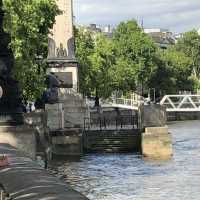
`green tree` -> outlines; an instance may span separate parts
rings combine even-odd
[[[100,97],[107,97],[111,95],[112,89],[112,84],[113,80],[111,74],[111,68],[115,60],[113,49],[112,40],[106,38],[103,34],[99,34],[95,35],[89,31],[84,29],[76,29],[75,33],[76,43],[76,56],[79,62],[79,71],[80,89],[82,93],[89,96],[92,95],[96,96],[97,102]]]
[[[112,67],[115,61],[115,54],[114,56],[112,41],[104,36],[104,35],[101,34],[96,37],[95,41],[94,52],[89,57],[91,65],[90,77],[91,81],[91,89],[96,97],[96,98],[98,102],[99,97],[103,97],[105,98],[110,96],[113,90],[113,79],[111,71],[111,67]]]
[[[144,33],[135,20],[131,20],[129,21],[120,23],[117,27],[114,33],[113,41],[114,43],[116,55],[116,65],[112,68],[115,76],[115,87],[120,89],[124,91],[128,91],[135,90],[138,85],[142,85],[142,89],[146,85],[155,67],[153,62],[153,58],[156,51],[156,47],[154,43],[151,38]]]
[[[190,65],[191,67],[192,72],[191,73],[191,79],[193,79],[196,84],[195,88],[200,88],[200,36],[196,30],[192,30],[194,31],[187,32],[183,35],[183,39],[182,37],[175,46],[176,50],[184,53],[186,57],[188,57],[192,59],[192,65]]]
[[[91,94],[91,85],[92,85],[90,77],[91,69],[91,63],[89,58],[94,51],[94,41],[92,37],[91,32],[85,30],[81,28],[80,29],[76,28],[75,29],[75,42],[76,46],[75,50],[76,58],[78,59],[79,65],[79,78],[80,92],[85,95],[90,96]]]
[[[55,21],[55,17],[59,12],[55,0],[31,0],[27,1],[21,0],[4,0],[4,8],[6,12],[5,21],[5,30],[11,34],[11,47],[14,53],[15,59],[15,70],[14,74],[19,82],[23,91],[24,96],[28,99],[34,99],[41,95],[42,89],[43,91],[46,64],[43,62],[38,63],[38,58],[46,58],[47,56],[48,38],[49,30],[53,25]]]
[[[149,87],[154,88],[156,89],[157,93],[160,92],[160,95],[169,94],[177,94],[178,91],[183,90],[193,90],[193,82],[190,77],[191,73],[191,66],[192,62],[191,58],[187,57],[184,53],[176,50],[175,47],[172,47],[168,49],[163,51],[164,50],[158,50],[154,59],[155,65],[157,66],[154,72],[149,80]]]

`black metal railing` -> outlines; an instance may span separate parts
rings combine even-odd
[[[84,130],[111,130],[116,129],[114,130],[125,129],[137,129],[138,127],[138,119],[137,115],[121,115],[119,116],[112,117],[108,116],[101,116],[89,118],[84,118]]]

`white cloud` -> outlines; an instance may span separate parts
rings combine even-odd
[[[200,15],[200,0],[138,0],[74,0],[74,13],[76,17],[78,23],[84,24],[95,23],[104,25],[109,24],[115,25],[122,21],[134,18],[141,21],[143,19],[144,21],[144,25],[148,27],[159,27],[168,28],[172,30],[177,32],[190,30],[192,28],[196,28],[200,27],[200,21],[199,23]]]

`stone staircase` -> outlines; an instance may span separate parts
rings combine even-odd
[[[107,153],[130,152],[138,151],[140,150],[141,142],[141,137],[137,130],[121,130],[117,131],[109,130],[106,130],[102,131],[86,131],[84,134],[84,149],[88,152],[103,152]]]

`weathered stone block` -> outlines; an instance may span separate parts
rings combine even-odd
[[[166,111],[165,107],[162,106],[157,104],[152,104],[154,105],[145,105],[141,106],[139,110],[140,115],[140,120],[141,128],[143,129],[145,127],[162,127],[166,125],[167,119],[166,115]]]
[[[58,91],[58,96],[60,101],[64,101],[73,102],[74,100],[77,101],[81,101],[82,103],[83,99],[82,95],[76,92],[69,88],[59,88]]]
[[[80,138],[76,136],[57,136],[52,138],[52,142],[54,145],[59,144],[65,145],[70,144],[79,144],[80,142]]]
[[[32,128],[28,126],[22,125],[20,126],[1,126],[0,129],[0,143],[10,144],[12,146],[18,149],[28,156],[34,159],[35,159],[36,153],[36,140],[35,129]]]
[[[64,112],[63,108],[62,103],[57,103],[55,104],[47,104],[45,105],[45,109],[47,113],[47,128],[48,126],[50,130],[63,129],[64,127]]]
[[[45,122],[45,115],[44,111],[34,111],[36,112],[26,113],[24,115],[24,120],[26,124],[33,125],[43,124],[44,126]]]
[[[52,137],[52,147],[53,153],[54,155],[71,156],[81,156],[83,151],[82,146],[82,136],[81,134],[75,135],[76,134],[69,136],[56,136]]]
[[[67,124],[70,123],[74,125],[75,126],[79,127],[83,127],[84,125],[84,120],[85,114],[83,113],[77,113],[79,112],[75,113],[76,112],[72,113],[65,112],[65,127],[67,127]]]
[[[146,127],[145,130],[145,134],[160,134],[158,135],[163,134],[168,134],[168,127],[166,126],[162,127]]]
[[[142,152],[143,156],[150,158],[163,159],[170,159],[173,153],[172,148],[172,138],[170,132],[169,134],[166,127],[148,127],[144,133],[142,133]]]

